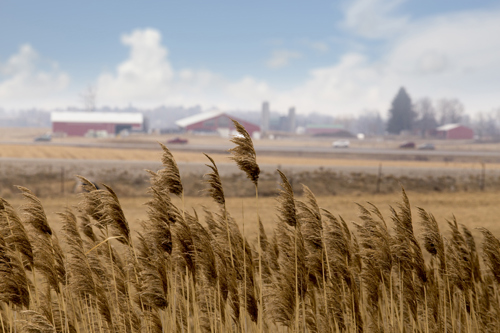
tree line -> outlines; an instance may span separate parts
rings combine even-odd
[[[434,101],[427,97],[421,98],[412,103],[411,98],[403,86],[401,87],[392,102],[386,128],[387,132],[391,134],[400,134],[405,131],[424,136],[439,126],[447,124],[454,124],[458,123],[472,127],[478,137],[500,138],[500,109],[489,111],[491,112],[479,112],[473,120],[469,115],[465,113],[465,108],[462,102],[456,98],[448,99],[445,98]]]

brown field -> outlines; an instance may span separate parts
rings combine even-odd
[[[152,150],[105,148],[74,147],[68,146],[30,145],[18,145],[0,144],[0,157],[19,158],[57,159],[110,160],[137,161],[159,161],[161,154],[160,148],[156,151]],[[261,164],[282,165],[331,166],[350,166],[377,167],[382,161],[370,159],[344,159],[268,156],[259,156],[257,161]],[[383,160],[384,167],[397,167],[401,168],[410,167],[433,169],[434,168],[453,168],[460,169],[479,170],[482,166],[478,163],[445,162],[431,161],[397,161]],[[206,163],[207,161],[203,154],[183,151],[173,151],[172,153],[178,163]],[[210,154],[216,163],[229,163],[228,154]],[[488,164],[488,169],[500,169],[500,164]]]
[[[500,236],[500,224],[498,219],[500,215],[499,194],[495,192],[485,193],[470,192],[452,193],[428,193],[410,192],[408,194],[413,211],[414,221],[419,221],[416,207],[424,208],[435,216],[443,232],[447,234],[448,228],[445,221],[451,219],[453,215],[457,218],[458,223],[466,225],[480,240],[480,233],[474,228],[483,227],[488,229],[496,236]],[[275,226],[277,213],[276,209],[277,203],[275,197],[259,198],[259,205],[258,209],[254,198],[227,198],[227,207],[229,212],[237,221],[242,229],[245,220],[245,233],[251,239],[255,239],[257,211],[261,217],[267,233],[271,233]],[[400,201],[400,194],[360,194],[354,195],[345,195],[318,197],[317,200],[321,207],[326,209],[337,215],[341,215],[348,223],[360,221],[358,217],[359,211],[356,203],[363,204],[369,201],[378,207],[390,223],[390,204],[395,208]],[[125,197],[120,199],[121,204],[132,229],[136,231],[140,229],[140,221],[147,219],[145,203],[149,197]],[[80,199],[77,195],[70,195],[63,198],[47,198],[41,200],[45,208],[49,221],[57,230],[57,213],[62,211],[67,207],[77,206]],[[187,211],[196,210],[199,215],[203,216],[203,207],[213,207],[213,201],[208,197],[185,197],[185,206]],[[15,208],[23,204],[21,197],[17,196],[8,200]],[[182,207],[180,200],[173,200],[178,206]]]

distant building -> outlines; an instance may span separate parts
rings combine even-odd
[[[294,106],[289,109],[288,116],[288,132],[290,132],[294,133],[296,128],[296,114]]]
[[[51,112],[52,133],[57,133],[64,134],[68,136],[84,136],[90,133],[101,132],[105,132],[109,135],[115,135],[124,130],[133,131],[142,131],[144,128],[144,118],[142,113],[110,112]]]
[[[436,129],[436,137],[442,139],[451,139],[466,140],[474,138],[474,132],[471,128],[458,124],[447,124],[442,126],[441,126]]]
[[[306,126],[305,131],[306,134],[314,136],[340,137],[354,137],[354,135],[345,129],[340,125],[315,124],[310,124]]]
[[[270,128],[270,113],[269,104],[268,102],[264,102],[262,105],[261,125],[262,132],[264,135],[268,133]]]
[[[219,111],[212,111],[208,112],[203,112],[177,121],[176,125],[189,132],[208,133],[217,133],[223,136],[228,136],[234,132],[235,130],[234,124],[232,123],[231,119],[237,120],[240,124],[244,126],[248,133],[253,137],[255,132],[260,132],[260,127],[252,123],[230,116],[223,112]]]

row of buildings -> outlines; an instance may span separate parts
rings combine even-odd
[[[51,112],[52,133],[67,136],[108,136],[114,136],[126,132],[148,131],[147,119],[145,119],[142,113],[120,112]],[[243,125],[252,137],[258,138],[274,133],[296,133],[296,121],[295,108],[290,108],[287,116],[280,117],[277,121],[271,122],[269,105],[266,101],[262,106],[261,117],[261,126],[245,120],[236,118],[221,111],[214,111],[204,112],[176,121],[178,128],[185,132],[215,134],[226,137],[234,134],[235,129],[231,119],[237,120]],[[460,124],[449,124],[437,128],[429,134],[433,137],[441,139],[471,139],[475,136],[473,130]],[[301,130],[301,134],[315,136],[350,137],[354,135],[337,125],[325,124],[310,124]]]

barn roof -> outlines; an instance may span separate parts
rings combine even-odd
[[[456,124],[446,124],[437,128],[437,131],[448,131],[454,129],[458,127],[462,127],[463,125],[455,123]]]
[[[125,124],[143,124],[143,113],[114,112],[51,112],[51,123],[58,122],[81,123],[102,123]]]
[[[181,119],[175,122],[176,125],[180,127],[186,127],[193,124],[211,119],[219,116],[225,114],[224,112],[217,110],[213,110],[215,111],[211,111],[199,113],[192,116]]]

